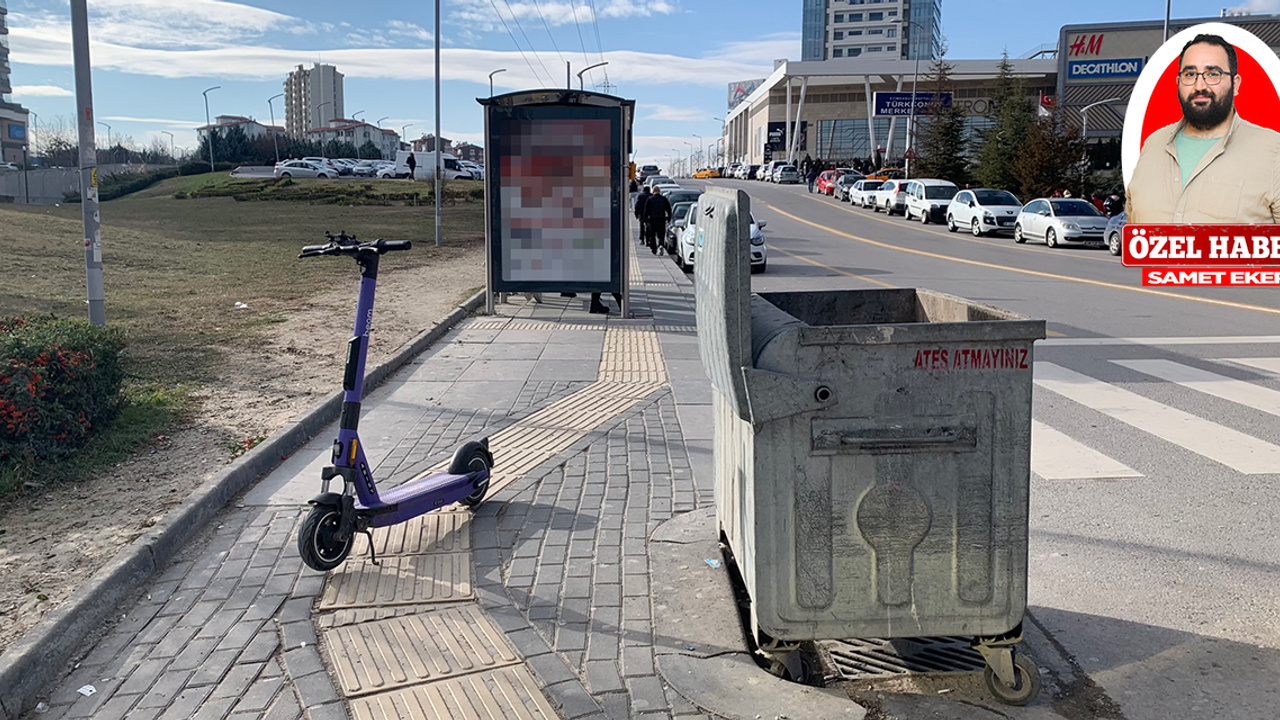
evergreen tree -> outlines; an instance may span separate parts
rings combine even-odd
[[[381,149],[371,141],[366,141],[359,149],[359,157],[365,159],[383,159]]]
[[[1056,191],[1067,189],[1079,194],[1085,181],[1083,156],[1085,148],[1082,140],[1059,123],[1056,112],[1049,117],[1041,118],[1029,126],[1026,137],[1010,167],[1010,171],[1023,201],[1051,195]]]
[[[917,130],[917,162],[913,170],[913,176],[945,179],[962,186],[968,176],[968,162],[964,155],[966,148],[965,137],[965,117],[963,108],[954,102],[948,107],[941,101],[945,93],[952,93],[954,85],[951,75],[954,67],[940,58],[934,61],[930,88],[934,95],[933,100],[926,111],[924,127]]]
[[[1026,93],[1021,79],[1015,76],[1006,50],[999,65],[999,70],[991,100],[996,124],[982,133],[982,142],[975,169],[976,180],[983,186],[1009,190],[1015,190],[1022,185],[1013,172],[1014,161],[1020,154],[1027,138],[1028,130],[1035,122],[1036,111]]]

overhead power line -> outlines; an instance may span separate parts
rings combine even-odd
[[[555,75],[548,70],[537,51],[533,47],[518,18],[512,9],[508,0],[503,1],[516,24],[530,50],[538,60],[540,64],[547,73],[550,78],[554,79]],[[548,86],[552,85],[549,82]]]
[[[577,8],[578,0],[570,0],[570,4],[573,15],[574,23],[579,39],[583,54],[585,65],[591,64],[587,51],[581,28],[581,24],[578,17]]]
[[[514,35],[510,30],[496,4],[496,0],[490,0],[495,12],[504,28],[513,41],[515,45],[531,71],[541,84],[546,82],[529,60],[523,49]]]
[[[541,8],[539,0],[534,0],[534,4],[537,12],[552,43],[553,47],[556,51],[562,62],[568,62],[560,50],[545,16]]]

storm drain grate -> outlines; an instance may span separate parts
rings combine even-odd
[[[970,646],[970,640],[962,637],[939,637],[933,638],[860,639],[835,641],[824,641],[819,644],[828,652],[842,679],[853,680],[871,677],[893,676],[914,673],[981,672],[985,666],[984,657]]]

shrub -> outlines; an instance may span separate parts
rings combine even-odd
[[[31,460],[52,460],[65,457],[88,440],[94,431],[112,419],[119,408],[119,392],[124,373],[120,356],[125,343],[120,330],[95,327],[86,322],[51,318],[27,319],[17,317],[0,319],[0,466]]]

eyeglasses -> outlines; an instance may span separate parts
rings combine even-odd
[[[1212,86],[1218,85],[1227,73],[1217,69],[1211,69],[1201,72],[1189,69],[1180,72],[1178,76],[1180,84],[1187,86],[1191,86],[1196,84],[1198,78],[1202,77],[1207,85]]]

